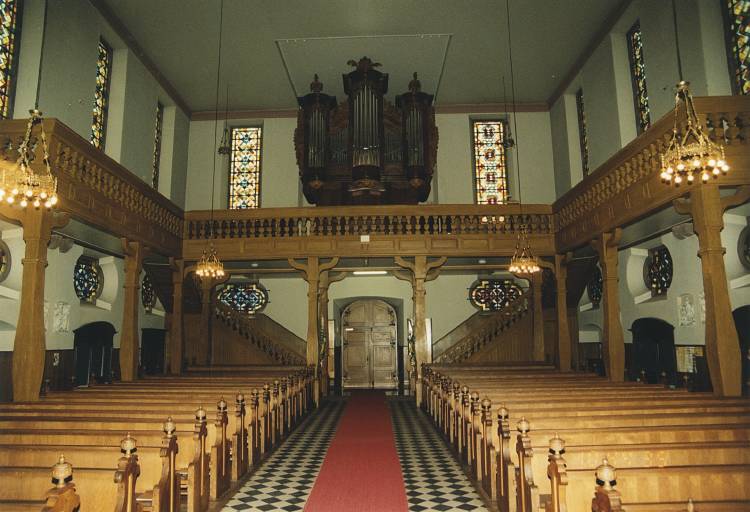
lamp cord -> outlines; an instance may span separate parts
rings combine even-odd
[[[220,5],[219,30],[218,43],[218,54],[217,65],[216,84],[215,111],[214,142],[214,150],[212,154],[213,160],[212,182],[211,193],[211,210],[210,214],[211,230],[211,237],[214,238],[214,206],[215,186],[216,164],[216,144],[218,129],[218,116],[219,94],[221,63],[221,57],[223,25],[223,10],[224,0],[221,0]]]
[[[683,71],[681,54],[679,38],[678,27],[678,20],[677,13],[676,0],[671,0],[675,41],[677,56],[677,63],[678,67],[679,81],[682,82],[683,80]]]
[[[44,9],[42,23],[42,30],[40,54],[40,59],[39,63],[35,97],[34,106],[34,110],[38,110],[39,106],[40,93],[42,78],[43,64],[45,53],[44,54],[47,26],[47,22],[48,2],[45,0],[44,5]],[[18,13],[16,13],[16,20],[18,20]],[[16,44],[20,44],[20,41],[16,40]],[[16,31],[16,39],[18,35],[18,31]]]
[[[509,0],[506,0],[506,16],[508,43],[511,81],[512,112],[513,116],[513,130],[515,134],[516,144],[515,143],[516,166],[518,178],[519,210],[522,216],[523,205],[522,202],[521,176],[520,159],[520,148],[518,144],[518,131],[517,126],[516,103],[512,48]]]

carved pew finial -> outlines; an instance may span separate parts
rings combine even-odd
[[[693,501],[692,498],[690,498],[688,499],[687,508],[687,512],[695,512],[695,506]]]
[[[595,496],[592,501],[592,512],[622,512],[621,496],[619,492],[615,490],[616,482],[616,472],[614,466],[610,465],[608,460],[605,456],[601,465],[597,467],[596,474],[596,481]]]
[[[173,437],[176,430],[176,425],[171,416],[169,416],[163,425],[163,431],[168,439],[170,439]]]
[[[48,490],[45,496],[45,504],[41,512],[67,512],[79,510],[80,506],[80,497],[76,494],[75,487],[72,481],[72,465],[66,461],[64,455],[61,454],[57,462],[52,468],[52,483],[54,487]]]
[[[122,439],[120,445],[121,451],[126,458],[133,454],[137,451],[137,440],[131,436],[130,432],[127,432],[126,436]]]

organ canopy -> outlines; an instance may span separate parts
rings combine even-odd
[[[343,75],[343,84],[348,100],[339,104],[335,97],[323,93],[323,85],[316,74],[308,94],[299,98],[298,124],[295,133],[295,149],[305,196],[310,203],[322,206],[356,204],[415,204],[426,200],[430,192],[431,181],[436,159],[438,135],[434,117],[433,95],[422,92],[416,72],[408,85],[408,91],[395,97],[395,106],[386,99],[389,75],[376,70],[381,65],[364,56],[358,62],[348,61],[355,70]]]

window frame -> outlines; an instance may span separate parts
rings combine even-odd
[[[722,17],[724,22],[725,47],[728,63],[728,71],[730,75],[732,94],[737,95],[746,95],[750,94],[750,76],[745,84],[748,88],[747,93],[743,89],[744,82],[739,84],[739,67],[737,51],[737,45],[734,39],[734,31],[729,29],[734,24],[733,15],[730,11],[729,2],[742,1],[744,0],[719,0],[721,4]],[[750,67],[750,61],[747,66]],[[748,15],[750,18],[750,11]]]
[[[503,133],[502,142],[505,143],[509,128],[509,119],[507,115],[503,117],[470,117],[469,122],[469,137],[471,157],[471,178],[472,184],[473,204],[483,206],[492,206],[500,204],[509,204],[511,197],[511,174],[510,159],[508,153],[509,149],[503,146],[503,162],[506,196],[505,200],[494,204],[486,203],[480,203],[478,196],[478,181],[476,152],[475,141],[475,125],[478,123],[500,123],[503,127]]]
[[[584,178],[590,174],[589,159],[590,159],[587,130],[587,123],[585,107],[585,99],[582,87],[579,87],[575,94],[576,107],[579,139],[579,144],[582,167],[582,171]]]
[[[10,51],[8,52],[9,62],[8,71],[5,78],[9,85],[6,91],[6,112],[4,115],[0,107],[0,119],[13,119],[15,97],[17,86],[19,55],[20,57],[20,41],[22,28],[24,3],[23,0],[9,0],[14,3],[15,9],[15,20]]]
[[[652,124],[647,83],[645,68],[645,61],[641,27],[639,18],[630,28],[626,34],[627,49],[628,53],[629,72],[633,97],[633,101],[637,133],[639,135],[649,129]],[[636,54],[633,42],[633,36],[636,32],[639,34],[640,46],[640,63],[643,68],[643,95],[646,99],[643,107],[640,101],[641,93],[638,76],[636,73]],[[646,121],[646,127],[642,122],[642,109],[645,109]]]
[[[255,124],[251,125],[238,125],[229,127],[230,151],[228,158],[227,191],[227,209],[233,210],[250,209],[257,209],[261,208],[262,190],[263,162],[263,140],[264,128],[262,124]],[[232,185],[234,156],[235,152],[234,147],[234,134],[236,130],[248,130],[250,129],[256,129],[260,131],[258,148],[257,185],[257,201],[255,206],[245,208],[232,206]]]
[[[96,77],[98,80],[99,72],[99,50],[102,46],[108,56],[106,64],[106,83],[104,89],[104,98],[101,118],[101,136],[99,141],[96,141],[94,131],[94,125],[96,121],[96,109],[97,95],[96,82],[95,80],[94,103],[92,110],[92,118],[90,142],[96,148],[104,151],[106,146],[107,129],[112,78],[112,72],[114,56],[114,52],[113,48],[104,38],[100,36],[97,46]]]

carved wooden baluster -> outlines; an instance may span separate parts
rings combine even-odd
[[[623,512],[620,492],[615,489],[616,481],[616,472],[614,467],[609,464],[608,460],[604,458],[601,465],[597,467],[596,474],[596,479],[595,496],[592,501],[592,512]]]
[[[53,487],[46,492],[45,497],[45,503],[41,512],[72,512],[80,509],[80,498],[76,493],[75,485],[73,482],[72,465],[65,460],[65,456],[61,454],[57,462],[52,468],[52,480]]]
[[[568,481],[566,470],[566,463],[563,457],[565,450],[565,441],[559,437],[557,432],[554,437],[550,439],[549,446],[549,450],[547,475],[550,481],[551,487],[551,502],[547,512],[567,512],[566,497],[566,492]]]

